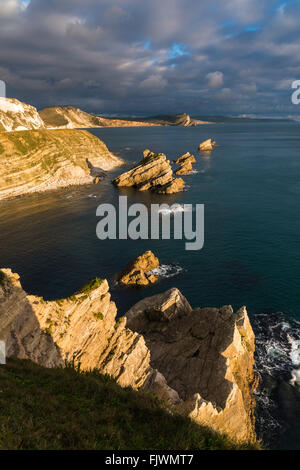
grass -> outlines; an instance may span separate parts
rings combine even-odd
[[[87,295],[100,286],[104,281],[104,280],[97,277],[96,278],[90,281],[77,291],[76,294],[85,294]]]
[[[8,359],[6,366],[0,366],[0,449],[76,449],[129,450],[141,449],[154,450],[205,450],[228,449],[250,449],[254,446],[240,446],[206,428],[200,427],[187,418],[174,415],[162,408],[162,403],[157,399],[144,392],[121,388],[111,378],[96,371],[90,372],[81,372],[71,367],[51,369],[45,369],[27,360]]]

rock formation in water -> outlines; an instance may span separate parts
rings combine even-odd
[[[40,129],[36,130],[15,132],[0,132],[0,200],[29,193],[67,186],[93,182],[95,178],[103,176],[103,170],[110,170],[121,165],[123,161],[110,153],[105,144],[95,136],[87,131],[73,130],[52,130]]]
[[[140,191],[152,190],[162,194],[170,194],[184,190],[184,181],[180,178],[174,178],[172,168],[169,161],[163,153],[154,153],[149,150],[144,150],[144,158],[134,167],[130,170],[122,174],[113,181],[113,184],[119,187],[134,187]]]
[[[15,131],[24,130],[44,128],[44,124],[35,107],[31,106],[20,101],[16,99],[6,98],[0,98],[0,131]]]
[[[211,151],[216,146],[216,142],[213,142],[212,139],[208,139],[204,141],[199,145],[199,151]]]
[[[147,251],[136,258],[132,261],[118,274],[117,279],[120,284],[126,286],[145,287],[150,285],[158,281],[158,277],[154,275],[151,271],[159,266],[159,260],[151,251]]]
[[[109,127],[133,127],[152,126],[156,126],[160,124],[145,122],[142,120],[114,119],[110,118],[106,118],[86,112],[74,106],[50,106],[39,111],[39,115],[43,120],[47,128],[86,128]]]
[[[143,300],[130,309],[126,316],[116,320],[116,307],[110,298],[107,281],[96,279],[68,298],[55,301],[47,301],[40,297],[26,294],[22,288],[17,274],[13,274],[10,269],[0,269],[0,339],[6,342],[7,356],[30,359],[46,367],[62,365],[68,362],[80,363],[82,369],[97,369],[112,376],[123,386],[130,386],[137,389],[142,388],[157,395],[168,403],[174,411],[182,414],[240,441],[254,440],[254,403],[253,392],[256,381],[253,369],[254,336],[245,307],[234,313],[231,307],[192,309],[188,302],[176,288]]]
[[[174,162],[175,164],[179,165],[179,167],[175,172],[176,175],[185,175],[191,173],[193,170],[193,164],[197,162],[196,161],[195,157],[188,152],[177,158]]]

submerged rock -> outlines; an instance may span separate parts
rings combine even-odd
[[[216,146],[216,142],[213,142],[212,139],[208,139],[204,141],[199,145],[198,151],[211,151]]]
[[[169,194],[183,190],[184,186],[183,180],[174,178],[171,166],[165,155],[161,153],[156,154],[147,149],[144,152],[144,157],[141,162],[130,170],[120,175],[120,176],[113,180],[113,184],[119,187],[134,187],[141,191],[150,190],[156,191],[161,194]]]
[[[151,271],[159,266],[159,260],[151,251],[147,251],[136,258],[127,265],[124,270],[119,273],[117,277],[119,283],[125,286],[129,286],[144,287],[154,283],[158,281],[158,277],[152,274]]]

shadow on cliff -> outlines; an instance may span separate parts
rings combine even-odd
[[[41,327],[35,312],[25,293],[22,288],[15,283],[12,284],[11,280],[7,277],[1,284],[0,289],[0,338],[4,340],[6,344],[6,353],[7,357],[14,357],[22,359],[29,359],[46,367],[51,367],[63,365],[64,361],[58,347],[51,336],[50,332],[44,331]],[[40,302],[37,300],[33,300],[33,303]]]

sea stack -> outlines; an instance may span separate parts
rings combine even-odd
[[[212,139],[211,138],[202,142],[199,146],[198,150],[201,151],[211,151],[216,146],[216,142],[212,141]]]
[[[158,281],[158,277],[154,275],[151,271],[159,266],[159,261],[157,257],[149,250],[144,253],[136,258],[132,261],[118,274],[117,278],[119,283],[124,286],[139,287],[145,287],[150,285]]]
[[[133,187],[140,191],[144,191],[149,190],[157,192],[159,194],[171,194],[184,190],[184,181],[180,178],[175,178],[170,163],[165,154],[161,153],[154,153],[147,149],[143,154],[143,159],[135,166],[130,170],[120,175],[120,176],[113,180],[113,184],[119,187]]]

